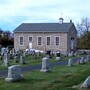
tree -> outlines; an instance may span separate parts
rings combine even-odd
[[[14,41],[13,32],[12,34],[9,30],[5,31],[0,28],[0,46],[8,47],[6,46],[10,45],[14,45]]]
[[[78,48],[86,49],[90,49],[90,40],[89,42],[90,38],[90,20],[87,18],[82,18],[81,23],[82,24],[77,24],[78,29],[80,36],[78,38]]]

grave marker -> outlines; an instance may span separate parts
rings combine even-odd
[[[4,79],[6,80],[4,81],[14,82],[12,81],[17,81],[23,79],[23,77],[21,73],[21,70],[20,65],[15,65],[8,67],[8,77]]]
[[[45,57],[42,59],[42,69],[40,71],[42,72],[46,72],[50,71],[49,66],[49,58]]]

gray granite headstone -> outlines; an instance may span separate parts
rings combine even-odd
[[[8,77],[4,79],[6,80],[4,81],[14,82],[12,81],[17,81],[23,79],[23,75],[21,73],[21,69],[20,65],[15,65],[8,67]]]
[[[42,59],[42,69],[40,71],[42,72],[46,72],[50,71],[49,66],[49,58],[45,57]]]

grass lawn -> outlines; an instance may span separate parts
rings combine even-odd
[[[67,66],[65,66],[55,67],[51,68],[51,72],[45,73],[41,72],[37,70],[29,72],[23,73],[24,77],[24,79],[20,81],[11,83],[10,82],[6,82],[5,79],[6,78],[1,78],[0,81],[0,90],[90,90],[90,89],[81,89],[79,88],[81,84],[90,74],[90,62],[88,62],[88,63],[80,65],[75,64],[75,65],[71,67]],[[76,88],[73,88],[74,87]]]
[[[40,64],[42,63],[42,57],[46,56],[44,55],[38,56],[37,54],[33,56],[29,56],[25,57],[25,60],[26,64],[22,65],[21,63],[21,66],[28,66]],[[17,63],[14,62],[14,59],[9,59],[9,66],[13,65],[20,64],[20,57],[18,60],[19,62]],[[81,57],[82,55],[71,57],[66,57],[63,55],[61,55],[61,57],[62,61],[67,60],[70,58],[72,58]],[[0,60],[0,70],[5,69],[9,68],[5,66],[3,66],[3,60]],[[55,60],[55,56],[52,56],[52,58],[50,58],[50,62],[58,62]]]

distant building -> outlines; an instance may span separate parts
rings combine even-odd
[[[65,54],[67,52],[71,52],[71,50],[76,50],[77,46],[77,33],[74,23],[73,24],[71,19],[69,23],[65,23],[63,22],[63,18],[59,18],[59,23],[23,23],[14,30],[14,46],[15,50],[20,49],[27,49],[25,48],[29,47],[29,42],[32,42],[32,48],[35,49],[44,51],[49,50],[55,51],[60,50],[61,53]]]

